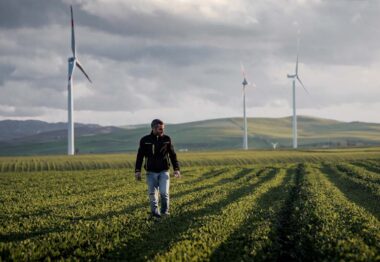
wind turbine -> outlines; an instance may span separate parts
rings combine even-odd
[[[296,81],[298,81],[300,85],[304,88],[307,94],[308,92],[304,85],[299,77],[298,72],[299,49],[299,45],[300,41],[298,37],[297,44],[297,56],[296,60],[295,73],[293,74],[288,74],[287,77],[292,79],[292,88],[293,108],[293,117],[292,122],[293,142],[293,148],[296,149],[298,148],[297,133],[297,124],[296,105]]]
[[[271,145],[272,143],[273,150],[277,150],[276,149],[278,145],[278,142],[274,143],[272,141]]]
[[[70,5],[71,17],[71,47],[73,56],[68,59],[68,155],[74,155],[75,151],[74,142],[74,127],[73,112],[74,108],[73,99],[73,74],[76,67],[78,67],[90,82],[92,82],[80,63],[76,55],[75,39],[74,28],[73,9]]]
[[[245,69],[242,63],[241,64],[241,69],[243,77],[243,83],[242,81],[243,89],[242,87],[243,95],[243,109],[244,127],[243,145],[243,149],[246,150],[248,149],[248,137],[247,126],[246,107],[246,95],[245,90],[248,85],[252,85],[255,86],[255,85],[248,82],[247,79]]]

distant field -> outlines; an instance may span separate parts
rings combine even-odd
[[[380,124],[355,122],[346,122],[302,116],[298,116],[298,144],[301,149],[330,148],[368,147],[380,146]],[[190,151],[237,150],[242,147],[243,125],[243,118],[223,118],[176,124],[166,124],[166,132],[174,140],[176,149],[186,149]],[[75,144],[80,153],[94,153],[98,154],[111,153],[125,153],[137,151],[139,139],[150,132],[148,125],[142,125],[126,128],[101,128],[102,132],[88,128],[84,130],[78,127],[76,131]],[[54,155],[65,154],[67,150],[67,130],[63,129],[47,132],[35,133],[13,139],[2,140],[10,135],[9,130],[15,130],[14,125],[1,128],[0,120],[0,156]],[[278,148],[287,149],[292,148],[292,118],[287,117],[283,118],[248,118],[248,141],[249,147],[257,149],[272,149],[272,142],[278,143]],[[16,130],[24,132],[43,129],[43,125],[30,126],[21,121],[22,126]]]
[[[159,221],[147,220],[148,203],[145,183],[135,181],[133,175],[134,154],[27,157],[0,157],[0,260],[40,260],[44,259],[113,260],[139,261],[144,260],[166,261],[189,260],[210,260],[214,261],[269,260],[350,260],[379,261],[380,254],[380,148],[316,151],[232,151],[179,153],[183,177],[171,180],[171,216]]]
[[[251,165],[281,163],[311,162],[318,163],[322,161],[341,161],[359,159],[380,159],[380,148],[374,147],[372,148],[342,149],[326,150],[306,150],[302,151],[284,150],[251,150],[245,151],[241,150],[227,151],[194,152],[178,153],[182,167],[203,166],[228,165]],[[0,157],[0,172],[21,172],[44,171],[85,170],[115,168],[133,168],[135,161],[136,153],[130,153],[126,154],[97,154],[77,155],[73,157],[67,156],[46,156],[8,157]]]

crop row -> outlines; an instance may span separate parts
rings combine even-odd
[[[341,162],[337,164],[327,162],[323,163],[296,164],[201,166],[183,167],[181,179],[171,178],[171,216],[157,221],[148,219],[148,202],[145,182],[135,182],[132,168],[72,171],[59,171],[20,173],[5,173],[0,175],[0,260],[40,260],[48,258],[56,260],[62,259],[79,260],[143,260],[172,261],[182,260],[245,261],[278,260],[282,261],[301,260],[358,260],[375,261],[380,259],[380,231],[378,195],[373,189],[377,185],[377,173],[353,162]]]
[[[380,200],[380,185],[377,179],[380,175],[371,173],[368,171],[363,170],[359,168],[346,163],[341,163],[339,164],[329,164],[328,166],[331,172],[332,172],[336,175],[341,177],[349,181],[354,184],[358,187],[372,194],[372,195]]]
[[[171,242],[167,251],[161,252],[155,256],[154,260],[163,261],[194,260],[219,260],[223,259],[231,261],[259,257],[264,257],[272,243],[270,235],[274,219],[280,205],[273,205],[270,209],[266,206],[274,200],[279,200],[280,194],[273,194],[274,190],[284,192],[284,189],[279,187],[284,184],[286,173],[284,169],[274,169],[269,172],[267,179],[257,182],[252,180],[236,192],[232,191],[223,202],[223,209],[216,205],[212,213],[206,216],[196,217],[193,223],[197,227],[192,227],[176,237],[175,241]],[[225,201],[230,202],[224,206]]]
[[[362,168],[373,173],[377,174],[378,177],[380,173],[380,161],[378,160],[374,161],[376,160],[369,161],[371,160],[364,160],[360,161],[354,161],[350,163],[353,165]]]
[[[340,163],[336,165],[338,166],[337,167],[340,171],[344,172],[349,175],[356,178],[361,179],[369,183],[377,184],[380,185],[380,174],[372,171],[364,167],[359,166],[348,163]]]
[[[293,251],[290,255],[293,259],[306,260],[311,257],[316,260],[325,260],[329,261],[338,260],[375,261],[379,259],[380,243],[380,222],[362,207],[357,205],[348,199],[326,176],[319,167],[305,166],[303,169],[303,174],[300,178],[299,191],[298,197],[294,203],[295,207],[291,217],[291,227],[295,231],[290,235],[294,245]]]
[[[371,160],[375,163],[379,163],[380,155],[380,150],[364,151],[358,150],[356,151],[339,151],[335,152],[311,151],[247,151],[203,152],[179,153],[179,158],[181,166],[185,167],[206,166],[224,166],[228,165],[232,166],[251,165],[267,165],[304,162],[315,163],[319,163],[322,161],[333,161],[337,162],[346,161]],[[135,154],[111,154],[107,155],[78,155],[74,157],[70,156],[52,156],[30,157],[0,157],[0,173],[11,172],[60,171],[88,170],[105,169],[128,168],[133,168],[135,159]]]
[[[125,245],[131,246],[155,225],[152,221],[146,221],[147,201],[145,184],[133,181],[132,175],[127,177],[123,174],[107,174],[116,180],[126,185],[118,189],[117,182],[110,184],[108,190],[104,189],[93,195],[90,203],[86,201],[78,202],[84,195],[73,192],[72,201],[66,202],[56,202],[61,204],[52,207],[49,198],[41,199],[40,210],[21,212],[25,207],[19,201],[15,206],[20,206],[19,210],[8,210],[1,218],[2,226],[0,240],[1,257],[15,260],[34,259],[40,259],[47,256],[52,258],[69,257],[85,258],[98,257],[107,253],[110,257],[117,247]],[[197,176],[183,176],[186,182],[179,180],[177,185],[174,179],[172,189],[173,207],[172,212],[174,217],[171,222],[175,222],[178,219],[177,224],[184,225],[183,221],[191,222],[191,212],[196,213],[208,212],[208,206],[220,201],[232,190],[237,190],[251,179],[262,179],[256,174],[264,176],[267,171],[263,170],[234,168],[230,169],[226,168],[215,169],[211,167],[207,170],[193,170]],[[55,185],[49,191],[60,191],[59,178]],[[187,220],[182,216],[187,209],[190,213]],[[65,182],[70,184],[70,176],[66,176]],[[100,180],[99,183],[109,183],[109,180]],[[104,194],[108,194],[109,197],[104,199]],[[19,185],[20,192],[24,188]],[[6,201],[5,206],[11,203]],[[12,220],[11,215],[17,218]],[[81,172],[75,174],[81,176]],[[26,182],[30,181],[26,176]],[[39,206],[35,203],[31,206]],[[73,180],[71,185],[76,184]],[[123,194],[124,189],[127,193]],[[199,200],[204,206],[200,205]]]
[[[1,176],[0,180],[4,186],[0,194],[4,204],[2,210],[2,218],[9,218],[3,221],[1,233],[5,234],[14,231],[13,224],[18,223],[24,225],[19,227],[18,232],[27,234],[36,231],[45,231],[50,227],[62,227],[62,223],[67,224],[85,218],[117,214],[136,206],[136,202],[141,205],[146,197],[143,183],[134,183],[133,174],[128,170],[109,170],[92,172],[88,171],[38,173],[26,175],[7,174],[8,177]],[[187,169],[183,173],[186,179],[186,184],[179,180],[177,186],[173,188],[173,196],[177,195],[176,190],[186,192],[192,184],[200,182],[205,186],[209,185],[216,177],[221,178],[229,175],[228,168],[210,169]],[[195,178],[192,173],[198,174]]]

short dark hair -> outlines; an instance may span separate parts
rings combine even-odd
[[[158,125],[163,125],[164,123],[162,120],[158,119],[154,119],[151,123],[151,128],[154,128]]]

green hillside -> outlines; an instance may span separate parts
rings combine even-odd
[[[298,117],[298,124],[299,148],[320,148],[333,147],[331,148],[366,146],[380,146],[380,124],[356,122],[346,122],[308,117]],[[166,133],[171,136],[178,150],[205,150],[238,149],[242,146],[243,123],[242,118],[225,118],[177,124],[166,124]],[[112,132],[104,134],[82,134],[76,137],[76,145],[80,153],[130,152],[136,150],[140,137],[150,132],[148,126],[140,126],[134,127],[115,128]],[[249,148],[267,149],[272,147],[271,142],[279,142],[279,148],[291,148],[291,117],[284,118],[248,118]],[[45,140],[43,135],[39,134],[38,137],[31,136],[26,139],[17,139],[0,143],[0,155],[23,155],[46,154],[64,154],[66,150],[66,137],[62,136],[55,137],[50,134]]]

